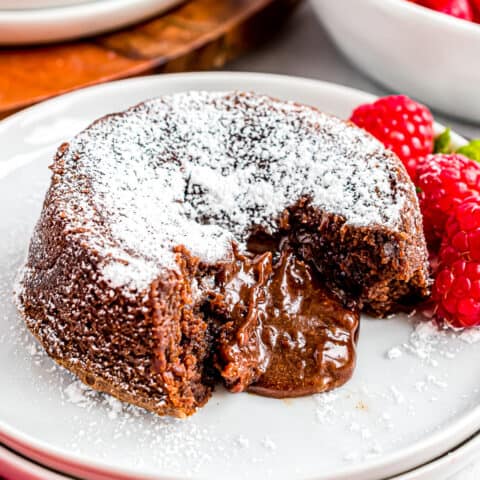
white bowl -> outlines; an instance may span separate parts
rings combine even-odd
[[[0,0],[0,45],[14,45],[35,44],[64,41],[98,34],[121,28],[144,20],[155,15],[162,13],[186,0],[58,0]],[[8,8],[16,4],[16,9]]]
[[[374,79],[395,91],[405,93],[445,113],[480,123],[480,25],[457,19],[416,5],[405,0],[310,0],[316,12],[336,44],[355,65]]]

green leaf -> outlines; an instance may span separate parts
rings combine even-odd
[[[451,128],[446,128],[443,133],[435,138],[434,147],[434,153],[452,153],[451,142]]]
[[[480,139],[475,139],[477,140],[472,140],[471,142],[464,146],[460,147],[457,151],[457,153],[459,153],[465,156],[478,162],[480,162]]]

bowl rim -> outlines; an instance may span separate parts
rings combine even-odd
[[[450,26],[466,32],[471,32],[475,35],[478,35],[480,40],[480,23],[472,22],[439,12],[417,4],[407,0],[364,0],[383,8],[402,9],[406,12],[410,12],[415,14],[424,21],[431,24],[436,21],[438,25]]]

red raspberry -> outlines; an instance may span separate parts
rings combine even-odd
[[[455,206],[459,205],[463,200],[470,196],[480,194],[480,164],[459,154],[438,154],[430,155],[417,166],[417,186],[420,191],[418,195],[423,218],[424,230],[427,242],[432,253],[437,252],[444,234],[445,222]]]
[[[437,318],[455,327],[471,327],[480,325],[480,202],[478,198],[470,198],[457,207],[447,221],[445,235],[440,252],[440,267],[434,283],[432,298],[436,305],[436,314]]]
[[[433,151],[434,140],[433,119],[431,112],[424,106],[415,102],[405,95],[383,97],[371,104],[365,104],[358,107],[353,111],[350,120],[358,126],[365,129],[379,140],[388,148],[398,155],[404,164],[410,176],[414,179],[417,163]]]
[[[469,0],[417,0],[416,3],[423,6],[448,15],[464,20],[473,21],[473,14],[472,7]]]
[[[472,0],[472,4],[474,12],[474,21],[478,23],[480,23],[480,0]]]

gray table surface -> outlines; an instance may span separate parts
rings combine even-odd
[[[228,65],[228,70],[276,73],[307,77],[336,83],[355,88],[379,95],[384,95],[392,93],[372,81],[349,63],[336,48],[316,18],[312,9],[309,4],[305,3],[297,11],[282,30],[264,46]],[[470,138],[480,138],[480,125],[475,125],[434,112],[436,120],[449,126],[463,136]],[[480,480],[480,461],[477,465],[473,465],[450,480]]]

